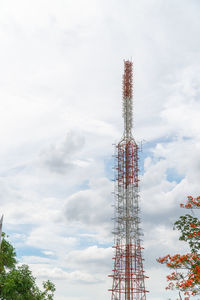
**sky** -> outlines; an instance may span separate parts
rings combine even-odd
[[[113,168],[114,144],[120,140],[123,132],[122,105],[122,79],[124,59],[132,59],[134,66],[134,137],[142,147],[140,158],[140,199],[144,252],[144,267],[147,277],[146,286],[149,291],[147,300],[177,299],[177,292],[165,291],[167,269],[155,262],[159,256],[187,252],[188,246],[178,240],[178,233],[173,230],[173,223],[186,212],[178,206],[190,195],[198,197],[200,174],[200,44],[200,0],[142,0],[138,1],[124,0],[0,0],[0,136],[1,140],[0,155],[0,214],[4,214],[3,228],[16,249],[19,263],[28,263],[38,283],[50,279],[57,285],[55,300],[111,300],[111,294],[107,290],[113,285],[107,275],[112,274],[113,241],[112,230],[114,177]]]

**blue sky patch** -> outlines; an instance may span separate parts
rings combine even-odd
[[[17,258],[19,258],[19,259],[23,257],[24,256],[35,256],[44,257],[48,257],[48,255],[45,255],[42,251],[37,248],[35,248],[31,246],[29,247],[30,246],[25,246],[23,247],[19,247],[17,250]]]
[[[177,183],[181,182],[184,177],[184,176],[178,173],[175,168],[168,168],[166,172],[167,178],[167,179],[169,182],[173,182],[175,181]]]

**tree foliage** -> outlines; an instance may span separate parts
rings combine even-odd
[[[184,215],[186,216],[182,216],[175,222],[174,227],[180,231],[181,233],[179,240],[185,241],[188,242],[191,252],[196,253],[200,248],[200,221],[199,219],[188,214]]]
[[[0,255],[0,299],[3,300],[53,300],[55,289],[55,287],[53,283],[49,281],[43,282],[43,290],[40,290],[35,281],[37,280],[33,277],[32,273],[27,265],[17,265],[15,249],[13,247],[5,238],[5,234],[3,234],[3,239],[1,244]]]
[[[174,270],[171,274],[166,277],[169,283],[166,289],[177,289],[180,291],[184,292],[184,294],[190,296],[200,295],[200,256],[199,252],[200,246],[200,223],[199,219],[188,214],[184,215],[186,216],[182,216],[174,223],[174,229],[180,230],[180,235],[179,240],[187,242],[190,248],[191,252],[183,255],[177,254],[172,256],[168,254],[164,257],[159,258],[158,261],[159,263],[164,264],[169,268]],[[189,196],[186,205],[182,204],[179,206],[189,209],[196,208],[200,208],[200,197],[194,198]]]
[[[5,239],[5,235],[6,234],[2,233],[2,240],[0,252],[0,273],[6,269],[4,268],[10,269],[14,268],[17,262],[16,259],[16,253],[14,247]]]

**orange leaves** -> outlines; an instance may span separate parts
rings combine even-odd
[[[187,203],[185,204],[181,203],[180,206],[180,207],[185,208],[200,208],[200,196],[199,196],[195,198],[191,196],[188,196]]]
[[[158,261],[159,263],[166,264],[167,267],[175,269],[175,271],[171,273],[171,274],[167,276],[167,281],[168,279],[169,283],[166,289],[175,289],[173,288],[179,289],[182,291],[186,291],[190,290],[193,295],[196,295],[199,291],[194,287],[198,284],[200,284],[200,256],[196,253],[189,253],[183,255],[177,254],[173,256],[168,255],[162,258],[159,258]],[[181,272],[177,272],[177,269],[182,270],[184,270]]]
[[[190,227],[195,228],[198,226],[195,224],[190,224]]]
[[[200,236],[200,232],[194,232],[192,233],[191,233],[187,236],[190,237],[196,237]]]
[[[163,257],[160,257],[157,261],[162,264],[166,265],[168,268],[173,269],[173,272],[167,276],[168,285],[165,289],[177,289],[185,293],[183,294],[188,297],[184,298],[189,300],[189,296],[194,296],[200,294],[200,254],[198,254],[200,247],[200,220],[187,214],[187,215],[180,217],[175,223],[175,228],[181,232],[180,240],[188,242],[191,252],[183,255],[179,254],[173,255],[173,256],[169,254]],[[186,208],[200,208],[200,196],[196,197],[188,196],[186,204],[181,203],[179,207]]]
[[[182,268],[186,269],[186,268],[190,267],[198,262],[200,265],[200,257],[198,254],[194,253],[188,253],[190,254],[185,254],[183,255],[177,254],[173,256],[168,255],[162,258],[159,258],[157,261],[162,264],[166,264],[169,268]]]
[[[169,256],[171,255],[168,255],[162,258],[157,259],[158,262],[162,264],[167,263],[168,259],[172,258]]]

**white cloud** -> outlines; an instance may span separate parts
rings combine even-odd
[[[74,268],[78,268],[82,270],[86,270],[90,271],[91,274],[96,273],[105,274],[105,272],[111,272],[109,268],[110,266],[111,268],[111,263],[113,255],[113,249],[111,248],[100,248],[96,246],[91,246],[91,247],[81,250],[75,250],[71,252],[65,256],[65,260],[68,266]]]
[[[61,268],[48,266],[47,264],[42,264],[39,260],[37,264],[29,264],[30,267],[33,272],[34,276],[38,277],[36,278],[44,279],[48,277],[52,280],[65,280],[70,283],[77,284],[75,283],[88,284],[94,284],[102,281],[104,277],[96,275],[93,276],[93,275],[86,272],[77,271],[71,272],[67,272],[65,271]]]
[[[48,227],[41,227],[37,228],[32,231],[27,239],[26,244],[35,247],[42,249],[50,249],[55,251],[58,250],[59,245],[61,245],[62,249],[65,248],[66,250],[70,248],[76,244],[76,238],[74,237],[69,237],[61,236],[62,232],[55,227],[55,230],[53,224],[50,226],[48,223]]]
[[[80,152],[80,151],[84,145],[84,137],[80,135],[78,136],[76,132],[71,132],[67,134],[65,141],[61,144],[57,146],[51,145],[51,147],[44,152],[44,150],[41,154],[41,159],[43,163],[49,170],[53,172],[60,173],[70,172],[70,168],[71,169],[77,165],[77,162],[72,160],[77,151]]]
[[[134,65],[134,133],[137,140],[145,139],[145,166],[141,182],[142,226],[145,232],[146,257],[145,266],[149,271],[151,277],[149,287],[152,292],[148,299],[163,299],[165,285],[163,278],[158,289],[157,282],[161,271],[155,262],[155,258],[165,251],[173,251],[181,247],[175,233],[171,229],[173,223],[183,211],[178,208],[179,203],[184,201],[188,194],[199,195],[199,127],[199,50],[200,45],[199,32],[199,2],[194,0],[171,1],[155,0],[127,1],[126,5],[121,1],[92,1],[53,0],[19,1],[7,0],[0,3],[0,62],[1,66],[0,83],[1,114],[0,119],[0,135],[1,139],[0,194],[1,211],[5,216],[4,230],[9,231],[11,239],[22,253],[26,247],[36,249],[42,253],[42,258],[36,255],[24,255],[24,261],[30,263],[36,275],[43,278],[54,278],[57,285],[56,300],[72,300],[111,299],[107,289],[112,285],[106,276],[112,269],[111,249],[110,248],[113,212],[111,206],[113,185],[106,177],[106,163],[113,153],[112,143],[117,141],[121,138],[123,122],[121,116],[121,91],[122,59],[133,57]]]

